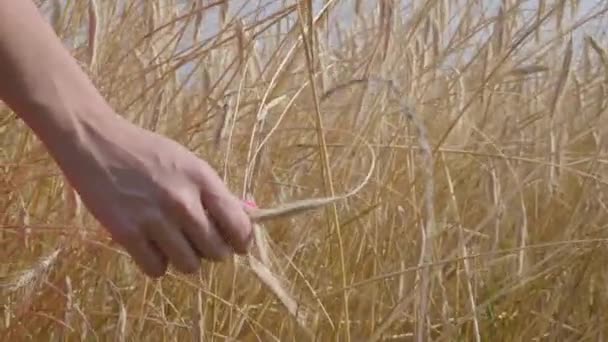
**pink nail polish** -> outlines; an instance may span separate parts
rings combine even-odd
[[[250,200],[243,200],[244,203],[249,207],[253,208],[257,208],[257,206],[255,202]]]

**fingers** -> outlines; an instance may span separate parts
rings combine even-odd
[[[201,190],[200,198],[210,217],[216,224],[218,233],[233,247],[234,251],[240,254],[246,254],[251,244],[252,232],[252,225],[250,220],[244,209],[243,205],[239,199],[233,195],[215,172],[204,163],[200,170],[195,174],[195,178]]]
[[[131,257],[140,269],[146,274],[151,277],[156,278],[160,277],[165,274],[168,266],[168,260],[153,242],[152,243],[132,220],[115,218],[109,219],[106,216],[100,216],[102,224],[107,228],[112,238],[116,243],[120,244]]]
[[[251,238],[251,222],[239,200],[226,195],[222,196],[209,196],[202,198],[209,214],[216,223],[218,231],[227,242],[233,247],[234,251],[240,254],[247,253],[250,246]]]
[[[143,272],[149,276],[155,278],[161,277],[165,274],[168,267],[168,261],[163,253],[154,242],[148,240],[146,236],[138,231],[133,230],[133,232],[128,234],[129,236],[123,241],[121,243],[125,249],[130,255],[134,261]]]
[[[144,224],[142,228],[153,242],[157,245],[162,252],[176,268],[179,271],[183,273],[193,273],[197,271],[200,266],[200,259],[182,232],[178,224],[172,223],[175,221],[165,219],[161,214],[154,222]]]
[[[178,214],[182,223],[182,227],[186,236],[197,250],[200,256],[215,261],[222,261],[229,257],[233,252],[232,248],[229,246],[219,233],[215,225],[207,216],[198,198],[192,201],[192,206],[188,208],[184,207],[182,211]]]

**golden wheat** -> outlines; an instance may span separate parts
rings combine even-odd
[[[329,1],[271,2],[176,0],[130,1],[52,1],[36,1],[69,49],[115,109],[132,122],[171,137],[212,163],[234,193],[259,205],[248,210],[255,225],[255,243],[249,256],[218,264],[202,261],[200,274],[185,277],[172,270],[159,281],[146,278],[84,208],[38,140],[10,110],[0,104],[0,258],[0,339],[5,340],[164,340],[307,341],[604,340],[607,334],[606,253],[608,216],[607,165],[608,54],[603,34],[608,6],[590,1]]]

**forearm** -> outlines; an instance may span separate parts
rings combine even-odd
[[[91,124],[102,119],[94,113],[102,113],[108,106],[97,90],[66,49],[31,1],[27,0],[0,0],[0,98],[48,145],[67,139],[78,131],[83,122]]]

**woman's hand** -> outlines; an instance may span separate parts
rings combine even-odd
[[[179,270],[189,273],[198,269],[200,257],[222,261],[234,252],[243,253],[247,250],[251,233],[251,224],[240,201],[232,194],[210,166],[176,142],[131,124],[115,113],[61,43],[49,24],[45,21],[31,1],[17,0],[2,0],[0,4],[0,99],[7,103],[44,143],[88,209],[110,233],[114,240],[121,244],[148,275],[156,277],[165,274],[169,261]]]
[[[123,246],[146,274],[155,277],[164,275],[169,261],[183,273],[191,273],[199,269],[201,257],[216,261],[224,260],[235,253],[245,253],[248,248],[251,232],[251,224],[241,201],[231,193],[218,175],[208,164],[174,141],[135,126],[114,115],[96,116],[106,118],[93,125],[84,124],[75,141],[53,150],[56,160],[88,209],[110,233],[114,240]]]

